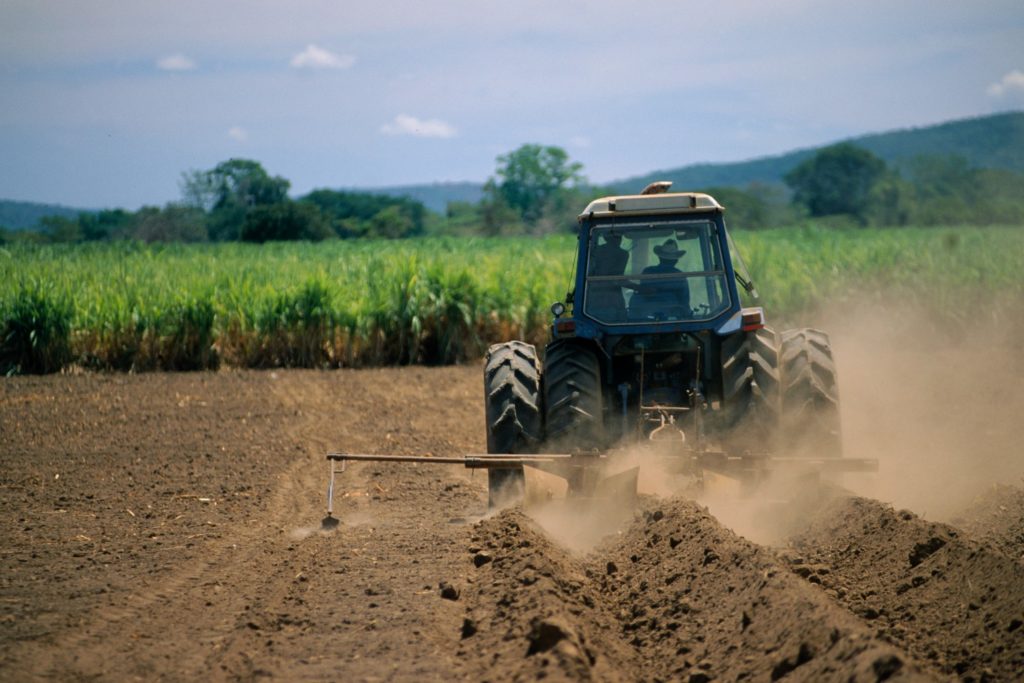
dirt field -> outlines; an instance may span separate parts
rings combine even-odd
[[[990,440],[971,441],[971,459],[998,452],[998,468],[986,468],[951,495],[937,490],[933,475],[953,472],[963,460],[937,459],[900,487],[891,477],[864,483],[876,496],[819,498],[766,531],[765,515],[740,503],[646,496],[625,522],[588,551],[573,550],[573,518],[540,524],[514,508],[486,518],[486,478],[456,466],[357,465],[339,478],[337,511],[343,525],[333,533],[321,533],[327,450],[452,455],[484,451],[480,367],[338,371],[223,372],[214,374],[82,375],[0,379],[0,532],[4,537],[0,583],[0,680],[207,680],[482,681],[941,680],[1020,680],[1024,666],[1024,496],[1011,471],[1022,462],[1021,448],[1006,453],[1001,414],[990,424],[969,408],[955,413]],[[857,389],[868,381],[854,348],[839,349],[850,455],[879,454],[898,477],[923,455],[886,416],[886,406]],[[944,448],[963,449],[953,433],[936,426]],[[937,409],[903,396],[902,402],[929,416]],[[1018,391],[997,399],[1012,412],[1019,407]],[[931,396],[931,384],[909,382],[902,388]]]

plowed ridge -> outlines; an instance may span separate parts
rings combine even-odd
[[[948,525],[928,522],[905,510],[899,511],[874,501],[858,498],[835,500],[814,516],[809,528],[792,539],[793,551],[787,555],[793,570],[824,589],[833,599],[874,627],[879,635],[948,674],[960,675],[966,680],[1015,680],[1024,670],[1024,566],[991,545],[973,539],[964,531]],[[1020,503],[1024,498],[1018,490],[1015,500]]]

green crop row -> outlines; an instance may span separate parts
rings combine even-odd
[[[541,238],[430,238],[396,241],[336,241],[323,243],[223,244],[147,246],[135,243],[71,245],[15,245],[0,252],[0,372],[51,372],[72,365],[95,369],[144,370],[209,369],[223,364],[240,367],[329,367],[419,363],[452,363],[480,356],[488,344],[515,337],[541,343],[547,334],[550,303],[563,299],[571,284],[575,244],[571,235]],[[979,307],[1010,306],[1024,299],[1024,277],[1021,273],[1024,230],[1017,228],[830,230],[792,228],[735,235],[768,310],[774,319],[793,320],[843,296],[890,298],[918,306],[965,325]]]

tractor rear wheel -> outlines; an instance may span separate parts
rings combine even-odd
[[[505,343],[492,345],[487,352],[484,374],[487,430],[487,451],[492,454],[509,454],[534,452],[543,438],[543,427],[540,400],[540,367],[534,346],[520,341],[511,341]],[[523,466],[488,470],[489,507],[494,508],[521,498],[524,486]]]
[[[819,457],[841,457],[841,440],[837,376],[828,334],[810,327],[783,332],[780,336],[780,349],[781,413],[779,423],[783,449],[792,456]]]
[[[736,334],[725,340],[722,346],[722,409],[719,425],[728,449],[741,451],[771,448],[780,414],[780,398],[779,354],[777,334],[769,328]]]
[[[600,364],[597,356],[592,348],[575,340],[555,340],[548,345],[545,352],[543,389],[545,410],[547,439],[552,448],[570,450],[584,450],[604,447],[603,402]]]

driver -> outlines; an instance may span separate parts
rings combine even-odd
[[[689,287],[685,278],[669,280],[656,280],[644,282],[631,303],[631,312],[634,317],[662,319],[670,318],[674,320],[691,316]],[[642,275],[678,273],[682,272],[676,267],[678,262],[687,251],[679,249],[676,239],[669,238],[663,243],[654,247],[654,252],[659,260],[658,264],[644,268]]]

